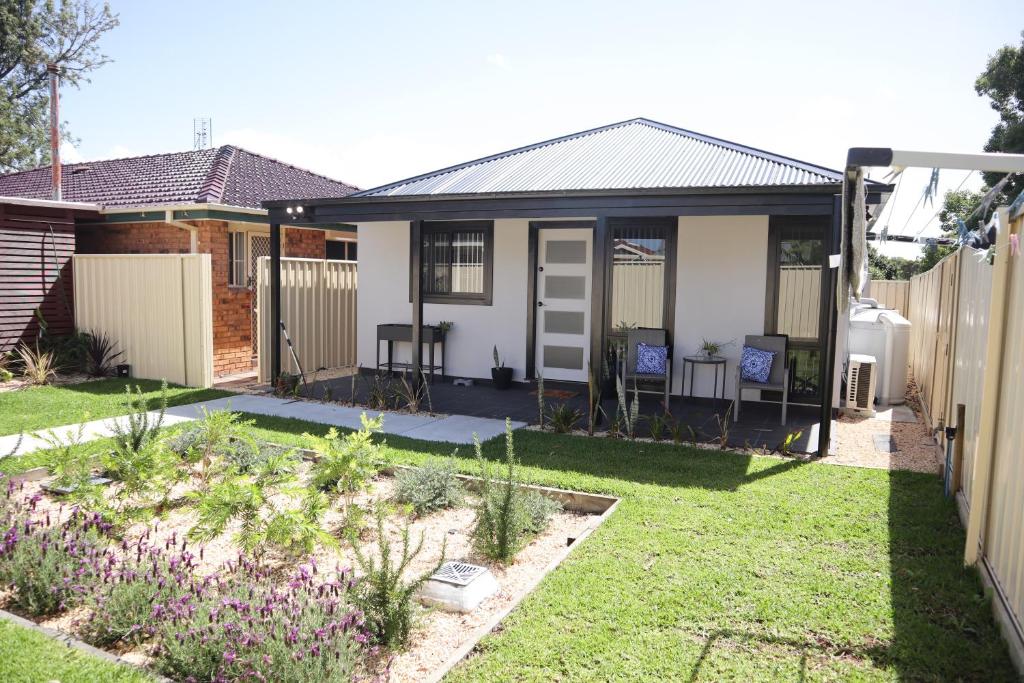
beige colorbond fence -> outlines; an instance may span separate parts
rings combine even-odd
[[[125,354],[118,361],[132,364],[132,376],[150,379],[165,379],[169,382],[196,387],[212,387],[213,374],[211,256],[206,254],[168,255],[74,255],[73,260],[76,329],[107,333]]]
[[[777,321],[777,330],[798,338],[818,338],[821,302],[821,266],[781,266],[780,270]]]
[[[868,296],[876,300],[886,308],[897,310],[902,315],[909,318],[909,306],[910,282],[906,280],[874,280],[870,281]]]
[[[284,258],[281,262],[281,315],[307,377],[320,368],[330,369],[354,366],[356,360],[356,317],[357,265],[352,262],[310,259]],[[274,332],[270,314],[270,258],[260,258],[258,273],[259,374],[260,381],[268,382],[270,373],[271,336]],[[298,370],[282,338],[282,371],[297,374]]]
[[[628,324],[638,327],[662,327],[665,265],[664,260],[617,262],[613,264],[612,325]]]
[[[949,383],[952,358],[951,351],[957,295],[958,272],[961,252],[959,251],[942,260],[928,272],[913,277],[910,282],[909,306],[911,327],[909,356],[911,370],[932,428],[937,429],[946,424],[949,413]]]
[[[1011,223],[1006,210],[1001,208],[999,237],[993,262],[986,254],[966,247],[940,262],[930,271],[911,279],[910,306],[912,329],[911,364],[923,404],[935,428],[956,422],[956,405],[965,405],[964,423],[957,425],[964,438],[959,481],[952,482],[968,527],[965,560],[971,564],[978,563],[983,578],[993,590],[995,611],[1018,667],[1024,669],[1024,457],[1024,256],[1010,254],[1009,235],[1024,233],[1024,214]]]

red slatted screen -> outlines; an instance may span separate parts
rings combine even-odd
[[[3,203],[0,199],[0,352],[11,349],[21,341],[33,342],[40,329],[39,312],[50,334],[61,335],[72,332],[74,324],[71,258],[75,248],[74,220],[70,211],[63,209],[48,209]]]

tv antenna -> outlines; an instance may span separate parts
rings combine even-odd
[[[212,118],[193,118],[194,150],[206,149],[213,146],[212,128]]]

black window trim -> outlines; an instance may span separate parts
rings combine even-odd
[[[458,220],[454,221],[423,221],[422,232],[424,236],[430,234],[469,231],[478,231],[484,233],[484,265],[483,280],[484,292],[480,294],[431,294],[423,293],[422,298],[424,303],[462,305],[478,305],[491,306],[493,299],[494,228],[494,221],[468,220]],[[416,250],[412,249],[410,230],[409,302],[412,303],[412,275],[413,271],[412,254]]]

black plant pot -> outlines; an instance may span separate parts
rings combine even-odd
[[[508,389],[512,385],[513,368],[501,367],[499,368],[491,368],[492,382],[496,388],[502,390]]]

